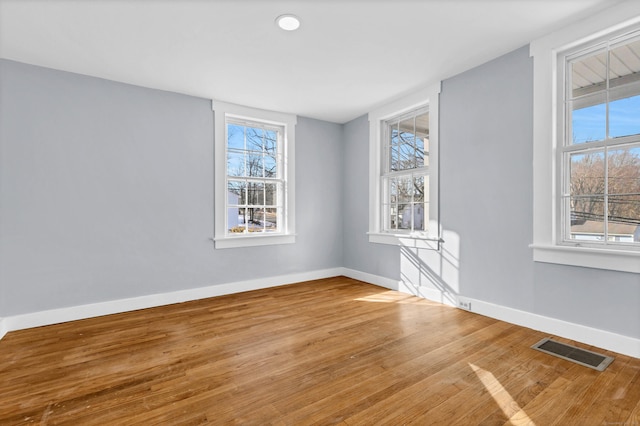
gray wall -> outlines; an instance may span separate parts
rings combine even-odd
[[[213,114],[209,100],[142,88],[0,59],[0,285],[0,317],[57,308],[342,266],[342,219],[336,208],[336,195],[341,192],[342,173],[327,173],[327,165],[341,162],[342,126],[299,117],[296,133],[297,243],[290,245],[237,249],[215,250],[210,239],[213,234]]]
[[[443,228],[459,235],[459,292],[466,296],[498,304],[531,311],[533,307],[533,270],[532,253],[528,246],[532,241],[532,173],[532,65],[527,46],[514,52],[443,82],[440,107],[441,187],[441,213]]]
[[[419,292],[424,289],[459,295],[625,335],[640,339],[640,275],[532,262],[531,248],[533,223],[532,212],[532,62],[526,46],[515,51],[442,82],[440,110],[440,174],[441,220],[445,241],[441,255],[430,251],[384,246],[368,243],[365,236],[366,226],[353,220],[345,223],[345,266],[396,280],[402,279]],[[346,167],[349,196],[345,196],[345,208],[350,218],[361,217],[368,207],[366,193],[368,173],[362,163]],[[368,130],[366,116],[345,125],[345,158],[350,157],[368,148]]]
[[[640,339],[640,277],[636,274],[536,263],[528,246],[532,239],[532,62],[525,47],[443,82],[440,113],[441,177],[441,218],[445,242],[442,253],[369,243],[366,235],[368,215],[368,121],[363,116],[343,126],[299,117],[296,132],[296,184],[298,239],[295,245],[215,250],[209,240],[213,232],[213,123],[210,101],[0,60],[0,317],[56,308],[340,266],[404,282],[418,291],[426,290],[464,296],[622,334]]]
[[[400,264],[396,247],[385,245],[368,243],[369,193],[369,123],[367,117],[363,116],[344,125],[344,159],[345,177],[342,203],[344,215],[344,266],[359,271],[394,279],[399,276]]]

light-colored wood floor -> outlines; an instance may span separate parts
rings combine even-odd
[[[8,333],[0,342],[0,424],[136,425],[213,424],[299,425],[317,424],[371,425],[375,424],[466,425],[482,424],[591,425],[640,425],[640,359],[600,351],[617,357],[611,366],[603,373],[530,349],[545,334],[342,277],[328,279]]]

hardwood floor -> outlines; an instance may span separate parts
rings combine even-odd
[[[389,424],[450,425],[501,424],[572,425],[640,425],[640,360],[596,349],[617,359],[603,373],[530,349],[530,345],[548,335],[342,277],[327,279],[8,333],[0,342],[0,424],[139,425],[235,424],[278,425],[332,424],[355,425]]]

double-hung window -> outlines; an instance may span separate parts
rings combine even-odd
[[[289,243],[294,242],[293,178],[293,151],[295,116],[218,102],[214,102],[215,120],[215,233],[215,244],[217,248]]]
[[[438,209],[437,136],[438,97],[440,85],[438,84],[374,111],[369,114],[370,130],[370,203],[369,238],[370,242],[405,245],[428,248],[438,248],[439,236]]]
[[[557,155],[561,170],[560,189],[560,241],[566,244],[623,249],[640,249],[640,31],[589,44],[562,54],[560,58],[564,69],[559,75],[562,96],[559,123],[561,143]]]
[[[534,261],[640,273],[640,3],[624,2],[531,43],[534,76],[533,135],[533,198],[534,212],[533,255]]]
[[[383,138],[382,145],[383,167],[381,175],[381,193],[382,220],[381,227],[384,232],[415,234],[419,235],[428,229],[429,179],[429,116],[428,107],[423,107],[384,121],[382,125]]]

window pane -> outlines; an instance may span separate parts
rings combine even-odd
[[[640,80],[640,76],[637,71],[640,70],[640,57],[637,52],[640,52],[640,39],[634,40],[626,40],[619,44],[611,48],[609,55],[609,87],[614,88],[625,85],[631,84]]]
[[[229,205],[246,205],[246,183],[243,181],[234,181],[230,180],[228,183],[228,201]]]
[[[246,225],[246,221],[247,213],[246,208],[237,208],[235,209],[229,208],[228,220],[228,224],[229,232],[234,233],[243,233],[247,231]]]
[[[247,145],[246,149],[259,152],[263,152],[264,136],[264,130],[260,128],[248,127],[247,128],[246,136],[247,140]]]
[[[247,192],[248,194],[248,204],[250,205],[257,206],[264,205],[264,183],[258,183],[252,182],[248,184]]]
[[[571,197],[570,204],[571,225],[569,238],[573,240],[600,241],[604,241],[604,201],[603,197]]]
[[[429,160],[428,153],[425,152],[426,146],[424,145],[428,145],[428,140],[426,137],[418,135],[416,138],[416,167],[421,167],[429,165],[428,160]]]
[[[610,102],[609,107],[609,134],[611,138],[640,134],[640,94],[634,96],[628,97]]]
[[[610,150],[607,163],[608,169],[608,188],[609,194],[607,206],[609,241],[616,242],[640,242],[640,146],[634,145],[622,149]]]
[[[412,202],[412,196],[413,192],[412,187],[412,181],[411,177],[400,177],[396,178],[391,178],[391,194],[397,196],[396,198],[398,203]]]
[[[404,170],[411,169],[416,167],[416,148],[415,125],[414,117],[404,120],[399,123],[399,132],[398,136],[399,144],[400,166],[400,170]]]
[[[242,221],[240,211],[238,208],[228,208],[228,226],[229,232],[234,233],[242,233],[245,231],[245,227]]]
[[[391,217],[390,215],[391,221],[391,228],[392,230],[396,230],[399,228],[399,224],[401,220],[401,219],[398,206],[397,204],[391,206]]]
[[[244,192],[242,189],[242,184],[237,182],[232,184],[230,181],[227,197],[228,206],[227,211],[227,228],[230,232],[235,233],[244,232],[242,225],[244,222],[241,217],[241,212],[245,210],[236,206],[242,203],[241,197]]]
[[[384,190],[383,199],[383,203],[389,203],[393,204],[397,203],[397,187],[393,178],[384,178],[383,181],[383,192]]]
[[[227,154],[227,176],[245,176],[245,159],[244,152],[228,151]]]
[[[425,207],[423,203],[417,203],[413,205],[414,226],[414,230],[422,231],[425,230],[426,222],[426,211]]]
[[[265,130],[264,151],[264,177],[272,177],[274,178],[278,176],[278,132],[273,130]]]
[[[410,170],[416,167],[416,163],[415,152],[415,146],[401,143],[398,148],[398,154],[399,158],[398,163],[398,170]]]
[[[275,156],[277,149],[277,131],[271,130],[265,130],[264,135],[264,141],[263,148],[265,152]]]
[[[400,229],[410,230],[412,222],[412,211],[411,204],[399,204],[398,206],[399,218],[397,226],[399,230]]]
[[[425,179],[428,183],[428,177],[422,176],[417,176],[413,178],[413,193],[414,191],[413,198],[414,202],[421,202],[425,201]]]
[[[256,229],[263,230],[264,230],[265,223],[266,219],[266,213],[264,208],[256,208],[254,213],[253,222],[254,226],[255,224]]]
[[[603,94],[591,96],[569,103],[569,107],[571,112],[571,124],[572,132],[568,140],[570,144],[575,144],[596,141],[605,139],[606,133],[606,95]]]
[[[609,151],[607,164],[608,170],[608,194],[612,195],[619,194],[640,194],[640,146],[636,145],[622,149],[618,149]]]
[[[278,225],[279,209],[273,208],[266,208],[265,211],[264,224],[264,228],[266,232],[274,232],[278,230]]]
[[[428,148],[429,126],[429,113],[427,112],[416,116],[416,163],[417,167],[428,166]]]
[[[246,170],[247,176],[254,177],[264,177],[264,163],[263,158],[261,154],[257,154],[249,153],[247,156],[246,166]]]
[[[274,155],[268,154],[264,156],[264,169],[265,177],[269,177],[273,178],[277,177],[277,167],[276,156]]]
[[[607,70],[607,54],[606,50],[599,50],[587,56],[582,57],[570,62],[571,91],[569,95],[573,99],[587,94],[594,93],[598,91],[602,91],[606,89]]]
[[[274,183],[264,183],[265,197],[265,206],[278,206],[278,193],[279,193],[278,189],[281,185]]]
[[[260,232],[263,230],[264,210],[263,208],[253,208],[249,207],[251,208],[247,208],[247,227],[249,232]]]
[[[230,149],[235,149],[244,150],[244,127],[239,125],[233,124],[227,124],[227,147]]]
[[[605,189],[604,154],[601,150],[590,153],[571,154],[570,159],[570,174],[569,191],[572,196],[603,194]]]

